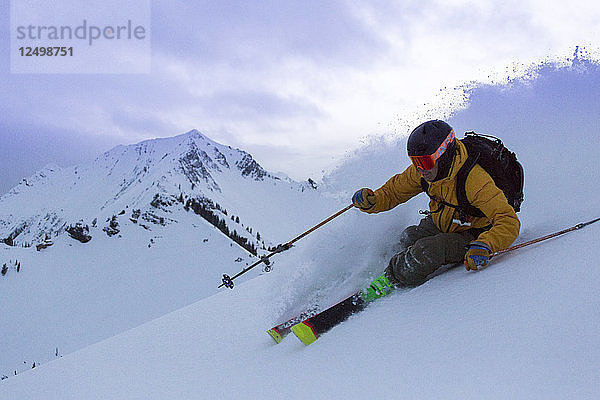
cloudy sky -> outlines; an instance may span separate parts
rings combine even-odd
[[[4,192],[49,162],[65,166],[85,161],[117,144],[129,144],[150,138],[172,136],[195,128],[219,142],[250,151],[265,168],[284,172],[296,179],[319,178],[320,172],[349,150],[359,147],[371,135],[401,136],[424,117],[442,117],[465,102],[461,90],[454,90],[470,82],[502,81],[522,73],[530,65],[545,59],[569,58],[577,45],[596,55],[600,41],[600,3],[596,1],[510,0],[504,2],[479,0],[415,1],[392,0],[340,1],[199,1],[157,0],[151,2],[151,70],[146,74],[11,74],[9,48],[12,34],[9,1],[0,4],[2,52],[0,67],[0,193]],[[124,20],[135,17],[114,12]]]

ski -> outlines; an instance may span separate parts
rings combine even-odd
[[[273,339],[277,344],[281,342],[291,331],[291,327],[317,314],[318,314],[318,306],[314,305],[316,306],[310,308],[299,315],[292,318],[278,325],[277,325],[266,331]]]
[[[352,315],[364,309],[371,302],[388,295],[395,289],[386,277],[383,273],[366,288],[354,294],[334,305],[319,313],[291,326],[286,334],[291,330],[296,336],[300,340],[307,346],[317,340],[320,336],[328,331],[335,326],[344,321]]]

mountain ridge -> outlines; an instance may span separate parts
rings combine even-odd
[[[275,201],[282,208],[297,193],[317,192],[314,184],[297,182],[285,177],[276,176],[265,170],[248,152],[215,142],[194,128],[183,134],[167,138],[151,139],[130,145],[120,145],[101,154],[89,163],[65,168],[49,165],[23,181],[0,198],[0,205],[6,211],[0,215],[0,237],[7,243],[20,245],[38,243],[46,237],[64,233],[69,226],[76,223],[92,226],[92,221],[106,221],[126,210],[136,210],[148,208],[157,195],[167,204],[173,202],[165,199],[195,199],[202,202],[208,199],[220,208],[220,218],[225,219],[228,210],[238,217],[254,213],[244,203],[244,199],[258,198],[262,201]],[[251,218],[255,230],[269,231],[268,227],[262,227],[258,218]],[[262,238],[270,238],[270,245],[279,240],[268,234]],[[278,193],[274,196],[270,195],[271,190]],[[229,226],[233,230],[241,227]]]

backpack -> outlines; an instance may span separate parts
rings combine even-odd
[[[478,134],[474,132],[466,132],[464,138],[460,140],[466,147],[468,154],[467,160],[460,169],[457,174],[456,189],[458,205],[453,205],[445,202],[441,203],[459,210],[459,214],[462,221],[467,221],[467,216],[480,217],[485,217],[483,212],[469,203],[467,199],[465,186],[468,175],[474,166],[478,164],[489,174],[498,188],[502,190],[508,202],[516,212],[520,212],[520,206],[524,199],[523,191],[524,183],[524,173],[522,165],[517,161],[516,154],[505,147],[499,138],[489,135]],[[428,189],[429,185],[423,177],[420,184],[429,197]]]

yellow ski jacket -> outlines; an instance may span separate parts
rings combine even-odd
[[[467,148],[457,139],[456,144],[456,153],[449,172],[448,177],[434,182],[429,182],[429,193],[431,197],[429,205],[431,215],[436,226],[443,232],[458,232],[473,228],[491,228],[480,234],[477,240],[486,244],[494,252],[508,248],[518,236],[520,229],[520,222],[512,206],[508,203],[504,194],[496,185],[488,173],[481,166],[476,165],[468,175],[465,185],[468,202],[482,211],[485,217],[472,217],[470,227],[460,224],[458,210],[449,206],[443,205],[441,201],[452,204],[458,204],[456,189],[456,176],[460,168],[467,161]],[[421,175],[412,163],[405,171],[392,177],[381,187],[375,191],[375,205],[364,212],[375,213],[389,210],[417,195],[423,191],[420,183]]]

